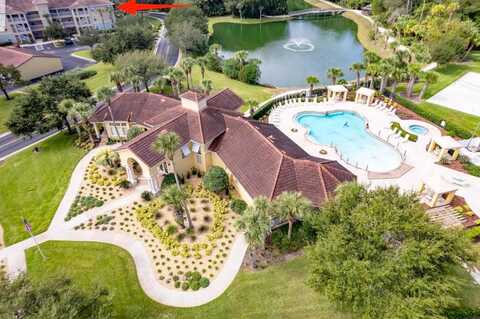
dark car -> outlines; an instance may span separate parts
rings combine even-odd
[[[74,45],[74,42],[72,38],[65,38],[64,40],[64,44],[67,45]]]

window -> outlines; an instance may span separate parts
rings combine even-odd
[[[201,154],[201,145],[199,143],[193,142],[192,143],[192,151],[197,154]]]
[[[190,155],[191,153],[191,151],[188,143],[186,144],[181,147],[182,157],[183,158],[184,158]]]

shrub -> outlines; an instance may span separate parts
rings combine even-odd
[[[470,228],[465,231],[465,233],[466,237],[473,240],[477,239],[480,235],[480,226],[476,226],[471,228]]]
[[[129,128],[127,132],[127,140],[130,140],[143,133],[144,131],[145,130],[140,127],[136,126],[132,126],[134,127]]]
[[[200,287],[205,288],[209,286],[209,282],[210,283],[208,278],[204,277],[202,277],[199,281]]]
[[[475,176],[480,177],[480,166],[474,165],[476,164],[469,163],[465,163],[463,164],[466,171],[471,175]]]
[[[124,189],[129,189],[131,187],[131,183],[127,180],[123,179],[124,180],[120,180],[117,185]]]
[[[161,189],[163,189],[171,185],[177,184],[176,183],[174,174],[170,173],[171,174],[167,174],[164,178],[161,185]]]
[[[189,289],[189,287],[190,287],[188,282],[183,282],[181,287],[183,291],[185,291]]]
[[[174,284],[175,288],[180,288],[181,284],[181,282],[179,281],[175,281],[175,282]]]
[[[246,202],[240,199],[233,199],[231,202],[230,207],[232,210],[233,211],[238,214],[242,214],[245,210],[247,207],[247,206]]]
[[[141,194],[141,198],[146,201],[151,201],[153,197],[153,194],[149,191],[143,191]]]
[[[200,289],[200,285],[199,281],[192,281],[190,285],[190,288],[194,291],[196,291]]]
[[[114,219],[114,216],[102,215],[100,215],[96,217],[96,218],[95,226],[103,225],[107,224],[112,220]]]
[[[223,168],[216,166],[212,166],[206,173],[203,179],[203,186],[208,190],[212,192],[218,193],[224,191],[228,188],[228,176]]]
[[[172,235],[176,233],[177,231],[177,226],[172,224],[168,226],[167,229],[167,233],[170,235]]]
[[[94,70],[82,69],[75,69],[68,72],[68,73],[73,75],[77,77],[78,79],[83,80],[90,78],[96,75],[97,73],[98,72]]]

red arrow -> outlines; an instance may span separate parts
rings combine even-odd
[[[189,4],[178,3],[174,4],[140,4],[135,1],[137,0],[130,0],[127,2],[123,3],[118,6],[118,9],[124,12],[132,15],[136,15],[138,11],[165,9],[180,8],[184,8],[192,6]]]

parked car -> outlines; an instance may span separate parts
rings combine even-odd
[[[74,42],[72,38],[65,38],[64,40],[64,44],[67,45],[74,45]]]

